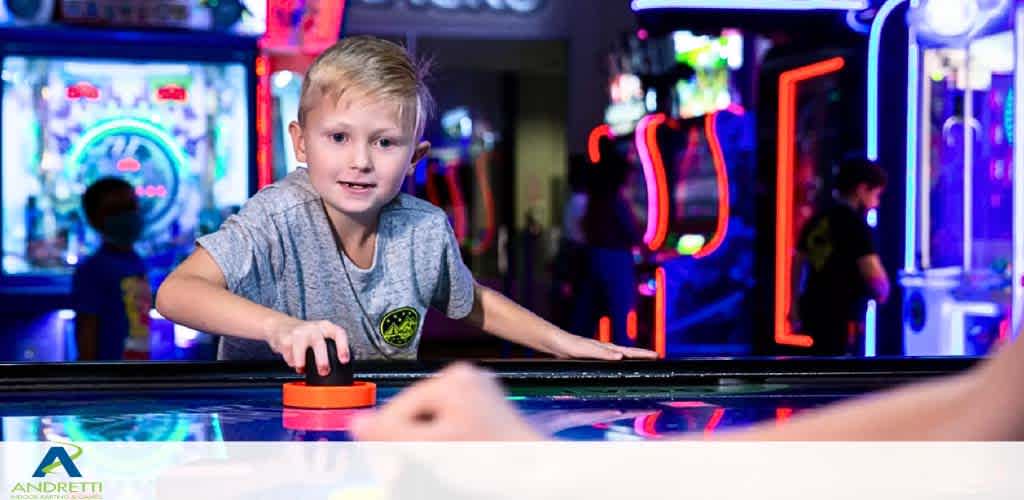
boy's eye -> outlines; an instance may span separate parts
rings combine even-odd
[[[330,137],[332,141],[338,143],[342,142],[346,139],[346,135],[343,133],[333,133]]]
[[[378,146],[382,147],[383,148],[388,148],[392,147],[396,144],[395,143],[392,139],[386,138],[382,138],[378,139]]]

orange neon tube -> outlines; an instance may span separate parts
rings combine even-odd
[[[489,151],[485,151],[476,156],[474,163],[476,177],[482,193],[484,203],[485,217],[485,232],[483,237],[471,247],[470,252],[474,255],[480,255],[486,252],[492,245],[496,231],[494,199],[488,175],[488,169],[492,153]]]
[[[654,348],[658,355],[659,359],[665,358],[666,352],[666,292],[666,276],[664,268],[658,267],[655,272],[655,280],[656,284],[655,297],[655,310],[653,340]]]
[[[797,91],[799,83],[839,71],[845,64],[843,57],[835,57],[812,64],[783,72],[779,77],[779,91],[777,145],[777,172],[776,201],[777,215],[775,241],[775,270],[776,276],[774,306],[774,336],[777,344],[808,347],[814,343],[811,337],[793,332],[787,317],[792,301],[792,252],[795,247],[793,229],[793,205],[794,189],[793,182],[796,152],[795,146]]]
[[[715,252],[722,244],[727,234],[730,214],[729,182],[727,168],[716,128],[718,111],[705,116],[705,132],[711,151],[715,170],[718,201],[717,222],[716,228],[713,236],[707,244],[694,254],[694,258],[703,258]]]
[[[271,134],[272,108],[272,98],[270,88],[270,62],[268,57],[264,55],[256,56],[254,69],[257,77],[256,104],[256,116],[255,120],[257,141],[257,151],[256,156],[258,189],[273,183]]]
[[[454,229],[458,242],[462,245],[467,235],[467,220],[466,207],[462,197],[461,189],[459,185],[456,171],[458,163],[452,160],[447,166],[445,173],[445,178],[452,205],[454,224]]]
[[[588,158],[591,164],[596,164],[600,162],[600,140],[606,137],[610,139],[614,137],[608,124],[601,124],[594,128],[590,133],[588,137]]]

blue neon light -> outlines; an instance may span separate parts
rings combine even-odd
[[[865,320],[866,327],[865,332],[865,348],[864,355],[867,357],[875,357],[877,352],[876,345],[877,342],[875,332],[875,328],[877,316],[877,304],[873,299],[868,302]]]
[[[880,45],[882,30],[889,15],[894,9],[906,0],[887,0],[878,11],[872,22],[869,36],[867,78],[867,145],[866,150],[868,158],[873,161],[878,161],[878,120],[879,60]],[[865,356],[875,356],[877,330],[876,305],[875,301],[870,301],[865,317]]]
[[[631,6],[634,11],[650,9],[682,8],[701,9],[729,9],[780,10],[857,10],[866,9],[869,3],[865,0],[633,0]]]
[[[869,39],[867,77],[867,145],[866,149],[868,158],[873,161],[878,159],[878,91],[879,85],[878,62],[882,29],[889,14],[898,6],[906,0],[888,0],[879,10],[872,22]]]
[[[904,272],[914,272],[917,246],[916,238],[917,234],[917,214],[918,152],[917,128],[919,100],[919,54],[918,45],[914,42],[915,35],[912,29],[909,35],[908,52],[908,74],[907,78],[908,86],[906,170],[907,168],[905,199],[906,224],[905,229],[905,241]]]

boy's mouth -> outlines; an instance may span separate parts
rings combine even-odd
[[[346,188],[356,191],[363,191],[371,189],[377,186],[375,185],[377,184],[369,183],[353,182],[339,181],[339,184]]]

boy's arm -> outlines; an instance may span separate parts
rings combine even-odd
[[[91,361],[96,360],[98,348],[99,316],[93,313],[77,312],[75,316],[75,337],[79,361]]]
[[[160,287],[156,301],[157,310],[166,318],[194,329],[206,332],[268,342],[288,363],[299,371],[304,369],[306,347],[314,348],[319,369],[327,366],[325,338],[333,338],[337,341],[340,359],[346,363],[348,359],[347,341],[344,330],[328,322],[306,322],[258,304],[232,293],[228,290],[224,273],[205,248],[199,247],[170,274]],[[299,337],[307,338],[304,343]]]
[[[857,260],[857,264],[861,275],[871,292],[873,298],[880,304],[886,303],[889,297],[890,291],[890,285],[888,276],[877,254],[870,254],[862,257]]]
[[[637,358],[654,359],[657,355],[652,351],[643,349],[623,347],[577,336],[564,331],[499,293],[476,283],[474,287],[474,301],[472,310],[466,320],[470,323],[497,337],[562,358],[588,358],[608,360],[616,360],[626,358]]]

